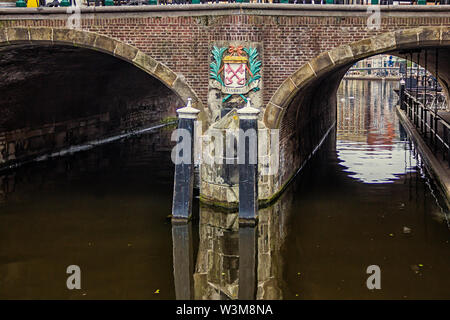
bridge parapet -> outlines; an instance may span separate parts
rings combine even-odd
[[[378,29],[369,29],[367,23],[370,16],[367,8],[375,6],[351,5],[302,5],[280,4],[235,4],[224,4],[153,6],[87,7],[81,9],[80,30],[93,32],[131,45],[166,66],[175,73],[186,79],[186,83],[191,87],[205,105],[207,104],[208,82],[211,43],[221,41],[259,42],[263,49],[262,58],[262,66],[264,82],[263,103],[267,104],[282,82],[313,58],[340,45],[368,38],[384,32],[429,25],[450,25],[450,6],[380,6],[380,25]],[[66,8],[2,8],[0,12],[0,26],[5,27],[49,27],[66,28],[69,15]]]
[[[414,5],[382,5],[378,6],[370,5],[353,5],[331,4],[324,5],[302,4],[248,3],[220,3],[218,4],[193,4],[150,6],[146,5],[134,6],[97,6],[81,7],[81,13],[147,13],[153,16],[187,16],[243,14],[280,16],[285,15],[303,15],[314,16],[318,15],[335,16],[341,16],[346,15],[353,16],[359,13],[367,14],[367,8],[378,7],[381,12],[394,16],[404,16],[409,15],[416,16],[421,13],[426,12],[430,12],[434,13],[441,12],[445,14],[449,10],[449,6],[443,5],[432,6]],[[67,12],[67,8],[63,7],[14,8],[0,8],[0,13],[5,14],[19,14],[23,15],[34,14],[63,14]]]

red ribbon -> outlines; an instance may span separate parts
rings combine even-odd
[[[228,51],[229,53],[235,55],[233,54],[238,54],[236,55],[241,56],[243,53],[243,46],[233,47],[235,46],[230,45]]]

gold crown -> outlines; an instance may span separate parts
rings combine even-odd
[[[232,56],[228,55],[223,58],[224,63],[247,63],[248,59],[247,57],[241,56]]]

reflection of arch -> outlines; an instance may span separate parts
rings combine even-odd
[[[166,66],[134,47],[118,40],[95,33],[81,30],[57,28],[45,27],[30,27],[28,28],[18,27],[0,29],[0,47],[7,45],[36,44],[50,44],[71,45],[100,51],[121,59],[134,65],[159,80],[178,95],[185,103],[190,96],[193,101],[193,106],[201,110],[199,119],[206,120],[203,106],[200,100],[193,90],[186,82],[183,77],[178,75]]]
[[[358,61],[377,54],[421,47],[437,47],[450,46],[450,27],[444,26],[437,26],[435,27],[423,27],[396,31],[384,33],[374,37],[362,40],[349,44],[342,45],[330,51],[321,54],[302,66],[293,74],[284,81],[271,98],[266,108],[264,115],[264,121],[267,126],[271,128],[279,128],[281,121],[287,108],[292,101],[301,90],[327,74],[334,74],[339,73],[339,81],[348,67]]]

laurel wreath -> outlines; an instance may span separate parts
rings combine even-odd
[[[210,63],[210,77],[213,79],[217,80],[223,86],[225,85],[224,84],[219,74],[219,71],[221,66],[223,54],[226,50],[228,48],[224,47],[220,48],[213,46],[213,48],[212,53],[215,61]]]
[[[257,48],[253,48],[245,48],[243,49],[247,54],[249,58],[250,77],[247,83],[247,86],[254,81],[260,79],[261,75],[259,74],[261,67],[262,62],[258,58],[259,54]],[[212,53],[214,60],[210,65],[210,78],[216,80],[223,86],[224,86],[223,80],[221,78],[219,72],[221,67],[223,54],[228,49],[225,47],[220,48],[213,46]],[[260,89],[257,87],[252,90],[256,91]]]
[[[251,73],[250,78],[247,84],[248,85],[252,82],[262,77],[261,76],[259,73],[261,69],[261,64],[262,64],[260,60],[258,60],[259,52],[258,54],[257,48],[253,48],[249,47],[251,48],[244,48],[243,50],[248,54],[249,58],[249,68]],[[258,90],[260,89],[258,88],[254,88]]]

